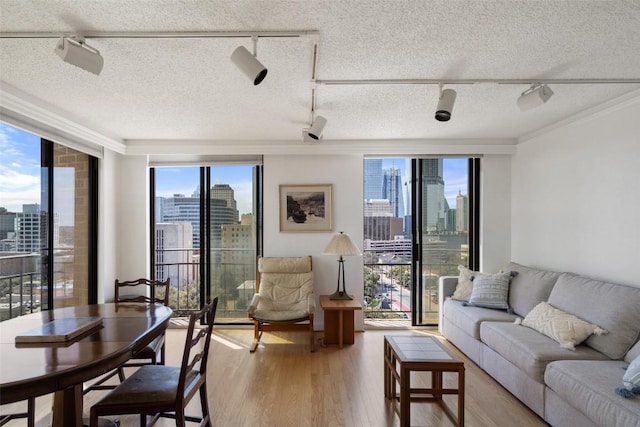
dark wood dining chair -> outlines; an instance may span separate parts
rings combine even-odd
[[[206,385],[206,372],[211,338],[218,300],[217,296],[212,302],[196,313],[190,315],[181,365],[178,367],[162,365],[145,365],[131,375],[90,408],[90,427],[98,427],[98,417],[131,414],[140,414],[140,426],[153,425],[161,416],[175,419],[177,426],[184,426],[187,421],[198,422],[200,426],[211,426],[211,418],[209,412]],[[199,391],[202,416],[193,416],[185,414],[186,406],[197,392]],[[202,317],[206,326],[194,334],[196,323]],[[147,425],[147,418],[150,416],[154,417]]]
[[[9,422],[13,420],[25,418],[27,423],[27,427],[35,427],[35,397],[31,397],[26,400],[27,404],[27,408],[26,412],[6,414],[0,415],[0,426],[3,426]]]
[[[152,280],[141,278],[133,281],[125,281],[115,280],[115,302],[125,302],[168,305],[169,292],[170,286],[170,277],[164,281]],[[133,358],[113,371],[103,376],[97,381],[85,388],[83,392],[85,394],[91,391],[98,390],[106,390],[113,389],[117,386],[113,384],[105,384],[108,380],[117,375],[121,383],[126,378],[124,368],[138,367],[150,364],[165,364],[165,334],[163,333],[133,355]]]

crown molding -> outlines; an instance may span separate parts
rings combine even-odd
[[[107,148],[124,155],[126,148],[124,142],[119,138],[109,136],[105,133],[84,125],[77,119],[71,118],[69,114],[6,83],[1,81],[0,88],[0,118],[17,126],[22,127],[39,135],[61,143],[69,142],[76,145],[86,146],[93,151],[97,149]]]
[[[497,139],[493,140],[471,139],[448,140],[444,139],[433,140],[425,139],[386,139],[382,140],[323,140],[319,142],[307,143],[300,141],[274,141],[202,140],[126,140],[126,155],[164,155],[177,154],[224,155],[379,155],[383,156],[388,155],[394,156],[405,155],[469,155],[476,154],[511,155],[516,153],[516,139]]]

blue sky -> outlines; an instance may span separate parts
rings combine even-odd
[[[4,124],[0,123],[0,194],[0,206],[14,212],[22,212],[22,204],[40,203],[40,138],[31,134]],[[212,184],[229,184],[234,190],[240,214],[252,212],[252,166],[217,166],[212,169]],[[157,196],[170,197],[174,194],[192,195],[199,182],[199,171],[197,167],[165,167],[157,169],[156,175],[157,187]],[[467,159],[445,159],[444,168],[445,195],[451,207],[455,207],[455,198],[460,190],[466,195],[467,179]],[[383,168],[394,167],[400,169],[406,181],[407,161],[403,158],[383,159]],[[70,219],[68,214],[61,213],[61,223],[68,223]],[[62,197],[70,192],[58,192]],[[65,176],[63,171],[57,178]],[[59,207],[67,203],[55,204]]]
[[[40,203],[40,138],[28,133],[4,124],[0,122],[0,171],[0,207],[4,207],[13,212],[22,212],[22,204]]]

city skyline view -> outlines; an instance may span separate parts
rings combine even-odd
[[[21,212],[24,204],[40,203],[40,183],[41,179],[40,154],[40,137],[0,122],[0,150],[3,154],[0,158],[0,206],[11,212]],[[253,191],[250,172],[252,165],[231,165],[229,166],[215,166],[211,178],[211,185],[220,184],[228,184],[234,189],[238,206],[239,214],[252,213],[252,203]],[[156,197],[170,197],[176,194],[191,196],[197,189],[199,181],[199,167],[158,167],[155,172],[159,183],[156,188]],[[455,206],[455,199],[459,192],[466,193],[467,181],[466,172],[467,158],[451,158],[445,160],[443,175],[445,183],[445,197],[451,206]],[[383,158],[382,169],[399,168],[404,183],[408,182],[410,160],[403,158]],[[73,223],[72,212],[59,212],[62,225]],[[65,171],[57,171],[57,185],[64,185]],[[70,192],[58,191],[55,197],[70,197]],[[66,206],[60,199],[56,206]]]

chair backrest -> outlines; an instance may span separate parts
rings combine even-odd
[[[218,302],[218,297],[215,297],[213,301],[209,304],[204,306],[201,310],[190,315],[180,372],[177,397],[180,399],[184,396],[185,387],[188,385],[196,388],[195,385],[206,379],[206,370],[211,338]],[[204,319],[204,323],[207,327],[201,328],[194,336],[194,331],[196,323],[200,318]],[[193,378],[197,376],[200,378]]]
[[[314,285],[311,255],[301,257],[259,257],[258,262],[258,270],[256,290],[262,296],[258,307],[272,311],[287,311],[306,308],[308,304],[308,296],[314,292]]]
[[[170,277],[163,281],[151,280],[143,278],[131,281],[121,281],[117,279],[115,281],[115,302],[130,302],[153,303],[158,303],[167,306],[168,304],[170,281]],[[146,288],[143,294],[123,294],[123,289],[127,287],[135,287],[140,286]]]

